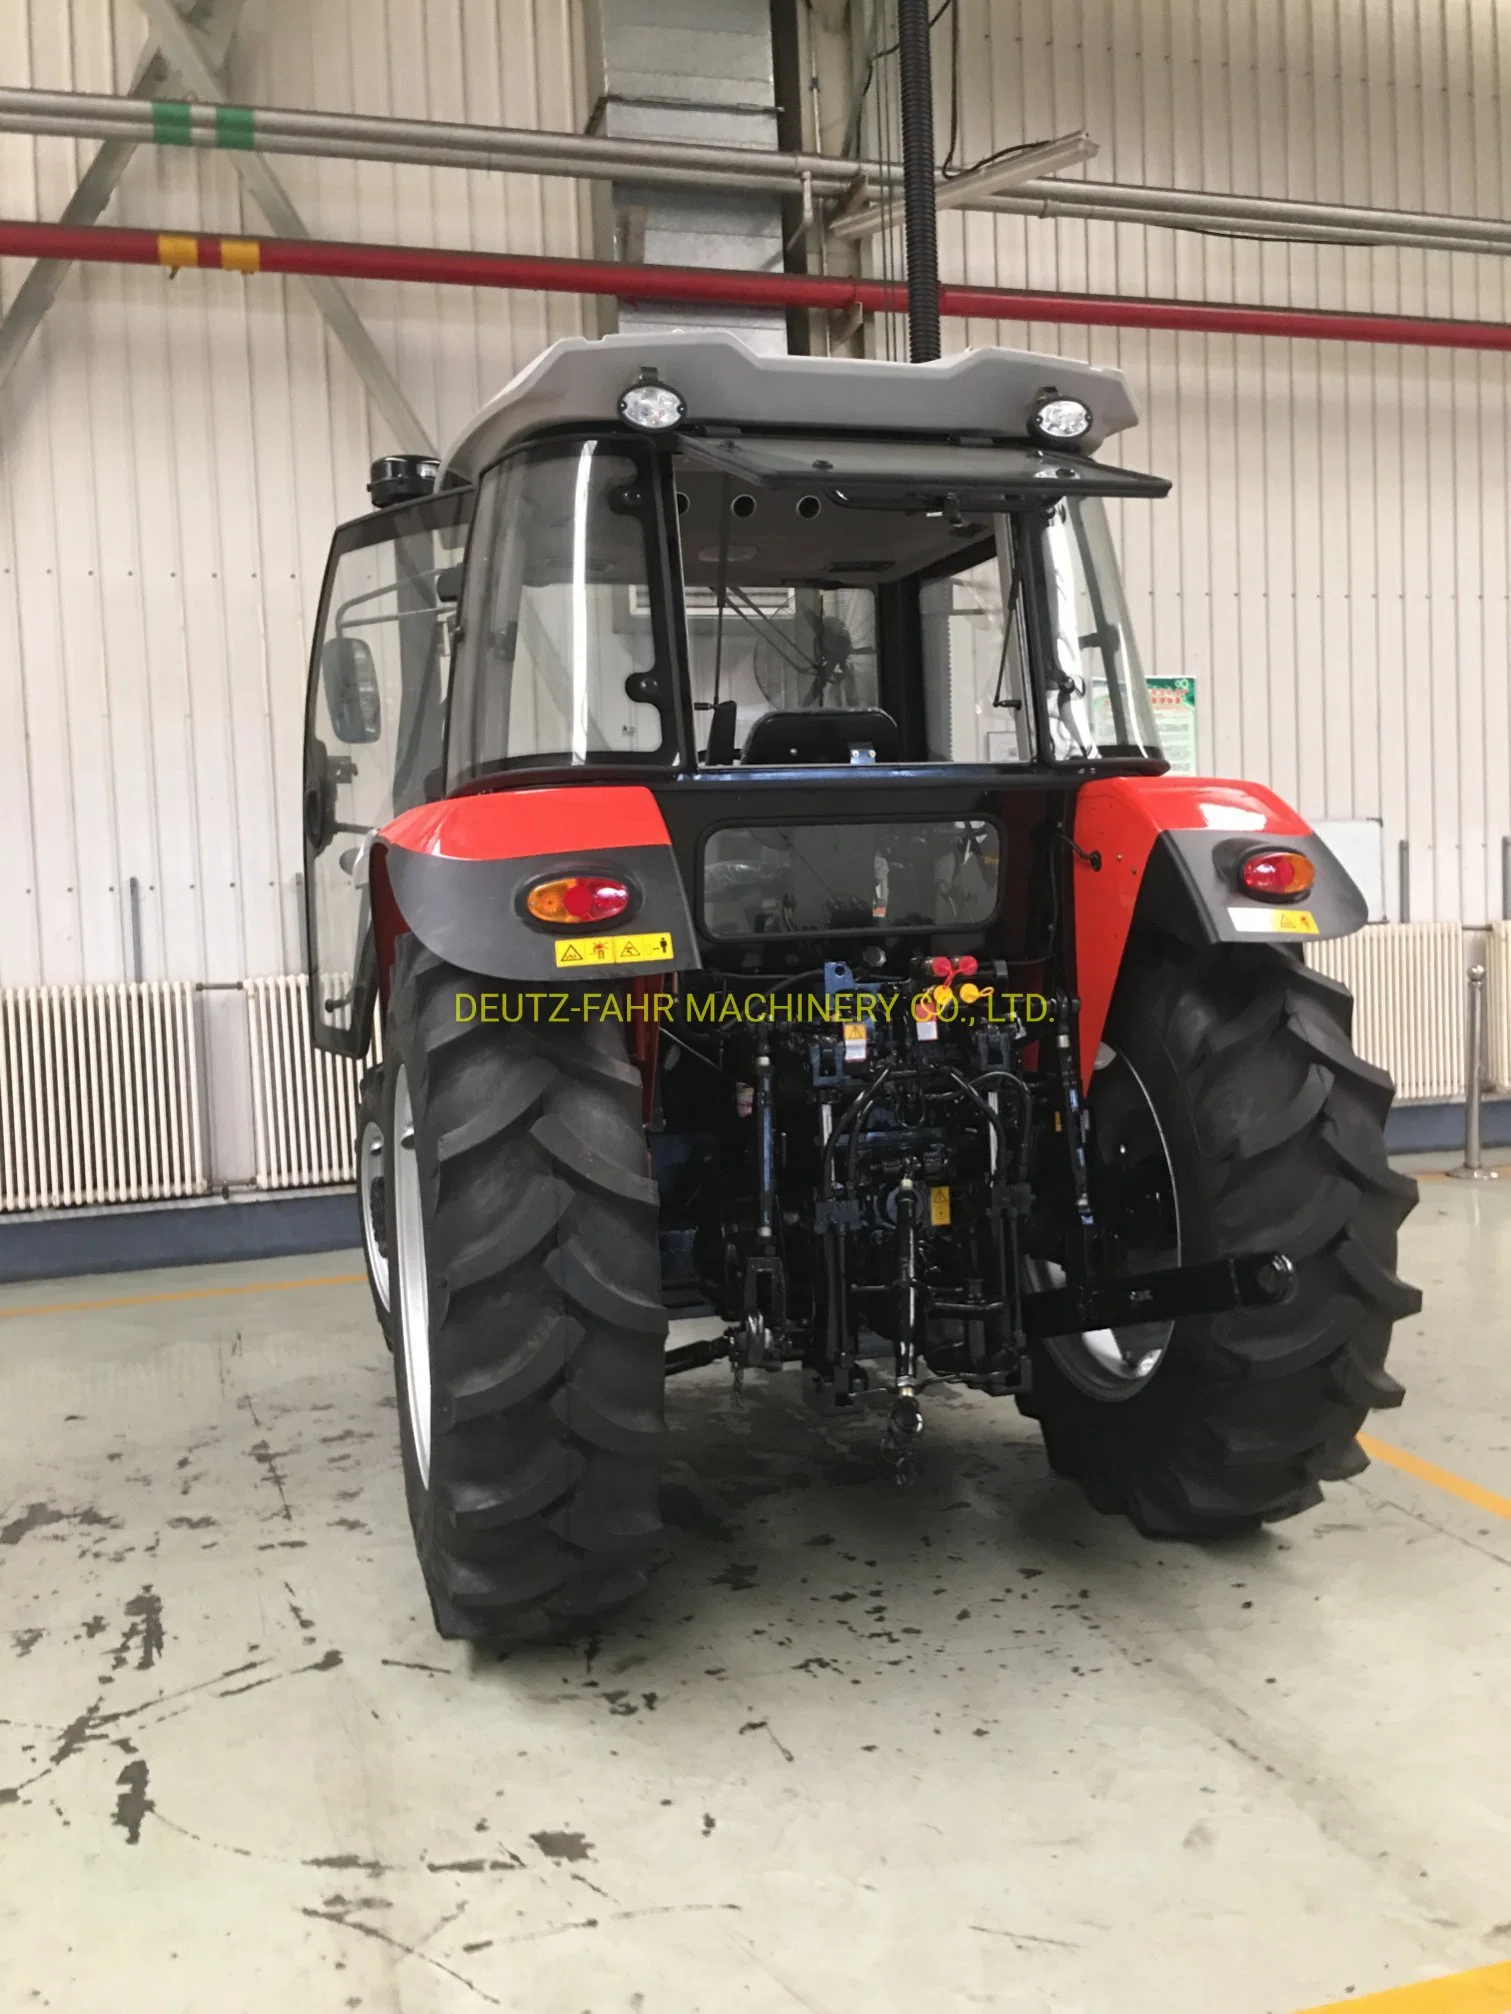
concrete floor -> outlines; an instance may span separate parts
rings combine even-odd
[[[999,2009],[1015,2014],[1279,2014],[1511,1958],[1511,1751],[1507,1699],[1511,1524],[1385,1464],[1330,1492],[1326,1510],[1224,1551],[1147,1544],[1048,1477],[1034,1431],[1006,1402],[933,1395],[922,1480],[905,1494],[886,1479],[873,1422],[832,1432],[805,1412],[793,1382],[758,1385],[739,1412],[719,1371],[677,1381],[669,1559],[646,1606],[590,1647],[485,1660],[432,1636],[405,1527],[389,1369],[351,1256],[6,1289],[0,1316],[0,2007],[81,2013],[402,2010],[402,2014],[694,2014]],[[1382,1437],[1494,1491],[1511,1492],[1511,1186],[1477,1191],[1431,1179],[1407,1231],[1404,1270],[1427,1289],[1427,1314],[1398,1335],[1408,1407],[1377,1422]]]

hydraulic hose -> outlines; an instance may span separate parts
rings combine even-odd
[[[1010,1089],[1018,1101],[1020,1113],[1020,1136],[1016,1167],[1016,1177],[1019,1181],[1026,1180],[1032,1121],[1032,1100],[1027,1084],[1022,1077],[1006,1069],[994,1068],[977,1077],[970,1087],[978,1095],[985,1086],[1000,1083]]]

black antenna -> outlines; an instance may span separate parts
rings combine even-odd
[[[941,356],[938,253],[937,249],[932,80],[928,0],[897,0],[899,81],[901,112],[910,359],[918,363]]]

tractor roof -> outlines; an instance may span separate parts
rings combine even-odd
[[[617,421],[619,397],[649,365],[686,400],[689,421],[803,429],[866,429],[942,436],[970,432],[1026,437],[1029,409],[1048,387],[1083,400],[1093,415],[1092,429],[1077,450],[1094,450],[1107,437],[1136,423],[1137,413],[1122,372],[1050,355],[996,348],[975,350],[929,363],[758,354],[734,335],[721,331],[624,333],[599,339],[569,338],[554,343],[495,395],[452,443],[444,456],[442,476],[469,482],[520,438],[551,426]]]

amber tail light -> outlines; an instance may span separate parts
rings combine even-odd
[[[624,881],[604,875],[576,874],[557,877],[537,883],[526,894],[525,905],[530,915],[545,923],[555,925],[596,924],[625,915],[632,902],[632,891]]]
[[[1309,894],[1315,881],[1315,866],[1307,856],[1295,850],[1285,849],[1251,853],[1243,859],[1238,869],[1237,880],[1244,892],[1264,900],[1282,902],[1299,900]]]

